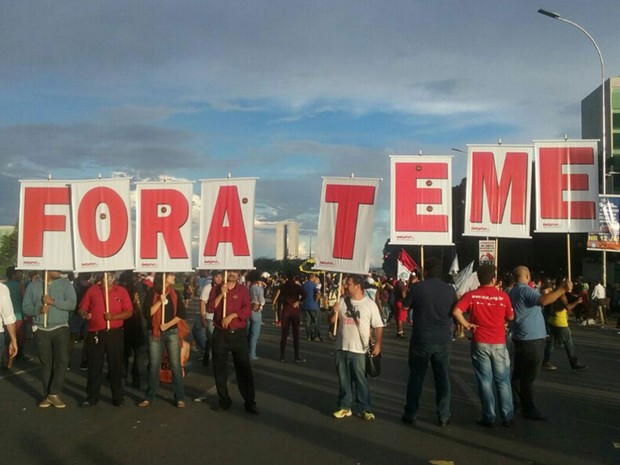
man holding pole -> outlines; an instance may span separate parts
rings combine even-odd
[[[76,308],[76,294],[72,283],[66,278],[61,277],[61,271],[47,271],[45,281],[33,281],[27,286],[23,304],[23,313],[33,317],[33,330],[41,365],[41,372],[44,396],[39,405],[40,409],[52,406],[56,408],[62,408],[67,407],[59,396],[63,386],[69,359],[69,329],[68,324],[70,312]]]
[[[512,387],[515,394],[515,401],[519,399],[523,418],[542,421],[546,419],[536,407],[533,400],[533,385],[542,367],[544,351],[547,336],[542,307],[554,302],[567,292],[572,290],[572,282],[565,281],[553,291],[542,296],[538,290],[530,288],[528,284],[531,279],[529,268],[520,265],[514,269],[515,287],[508,293],[514,310],[515,319],[511,329],[514,348],[514,363],[512,377]]]
[[[238,386],[243,398],[246,412],[255,415],[259,413],[255,401],[255,390],[252,370],[249,357],[249,350],[246,331],[246,322],[251,315],[251,309],[249,291],[246,287],[238,283],[239,275],[238,270],[228,270],[226,274],[225,282],[213,290],[207,304],[207,312],[214,314],[214,327],[212,353],[213,357],[213,368],[218,398],[218,410],[222,411],[231,409],[232,400],[228,392],[226,371],[229,351],[232,355]]]
[[[114,273],[105,273],[103,281],[89,288],[79,305],[79,315],[88,321],[87,346],[88,353],[87,400],[82,403],[82,407],[95,406],[99,401],[99,395],[104,376],[103,369],[105,356],[107,356],[113,402],[114,406],[122,406],[124,402],[123,379],[123,360],[124,346],[123,321],[131,317],[133,313],[133,304],[126,289],[117,284]]]

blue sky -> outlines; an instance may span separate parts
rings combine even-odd
[[[403,0],[135,1],[22,1],[1,3],[0,40],[0,224],[14,224],[18,213],[18,179],[84,179],[98,176],[129,176],[136,181],[164,177],[191,179],[258,176],[255,257],[274,256],[274,221],[299,220],[303,254],[316,230],[322,176],[383,177],[372,262],[380,265],[380,250],[389,233],[389,154],[454,155],[453,182],[464,177],[466,157],[450,150],[483,143],[529,143],[532,139],[580,138],[580,101],[600,83],[600,67],[594,48],[578,29],[535,13],[540,7],[555,11],[585,27],[597,40],[606,62],[607,77],[620,74],[620,42],[617,30],[620,6],[618,0],[584,1],[478,0],[474,2]]]

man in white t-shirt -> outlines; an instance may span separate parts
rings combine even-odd
[[[379,355],[381,351],[382,335],[384,326],[379,309],[374,301],[365,295],[363,286],[365,281],[364,277],[357,275],[351,275],[346,278],[345,287],[348,295],[337,303],[330,318],[333,324],[338,317],[338,331],[336,341],[336,364],[339,380],[339,410],[333,413],[334,418],[340,419],[351,416],[354,397],[353,385],[355,385],[355,396],[360,407],[359,416],[365,420],[374,420],[375,417],[371,410],[369,390],[365,370],[365,353],[370,341],[371,333],[371,328],[374,329],[374,346],[372,352],[373,356]]]

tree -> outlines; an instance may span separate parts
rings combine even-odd
[[[0,275],[4,275],[5,272],[8,266],[12,265],[16,265],[18,244],[18,225],[17,222],[12,233],[5,235],[0,238]]]

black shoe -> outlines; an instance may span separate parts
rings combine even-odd
[[[571,368],[575,371],[582,371],[587,369],[589,367],[580,363],[575,363]]]
[[[122,407],[124,404],[124,399],[119,399],[121,400],[115,400],[113,401],[113,405],[117,407]]]
[[[484,420],[480,419],[482,420],[477,420],[476,423],[477,425],[488,428],[494,428],[495,426],[495,424],[491,422]]]
[[[444,420],[438,420],[438,426],[441,427],[445,427],[450,424],[450,420],[448,419]]]
[[[259,413],[259,411],[256,406],[246,406],[245,409],[246,412],[253,415],[258,415]]]
[[[544,416],[539,412],[530,413],[528,412],[523,412],[522,414],[523,418],[536,421],[545,421],[548,419]]]
[[[401,417],[401,421],[406,424],[411,425],[413,425],[416,421],[416,419],[409,416],[405,414],[404,413]]]
[[[212,409],[218,412],[222,412],[230,410],[231,406],[231,404],[221,404],[219,403]]]
[[[210,359],[211,358],[207,355],[206,354],[202,360],[202,364],[204,367],[208,367],[209,365]]]
[[[85,408],[92,407],[98,404],[98,401],[92,401],[86,400],[88,401],[84,401],[81,405],[81,407]]]
[[[510,428],[514,426],[514,420],[510,419],[512,420],[505,420],[502,422],[502,426],[505,427]]]

